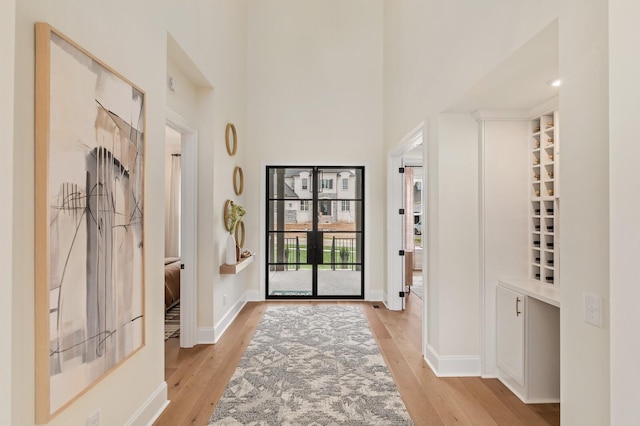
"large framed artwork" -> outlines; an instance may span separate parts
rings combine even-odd
[[[36,422],[45,423],[144,345],[144,228],[143,224],[145,121],[145,95],[143,91],[46,23],[36,23],[35,137],[35,239],[36,401]]]

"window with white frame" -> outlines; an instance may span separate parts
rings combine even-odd
[[[321,184],[321,188],[324,189],[333,189],[333,179],[322,179]]]
[[[309,200],[301,200],[300,205],[300,210],[303,211],[309,211]]]
[[[341,200],[341,211],[350,211],[350,201],[343,200],[342,202]]]
[[[342,190],[348,190],[349,186],[349,179],[347,178],[343,178],[342,181]]]
[[[301,180],[301,184],[302,190],[308,190],[308,178],[302,178]]]

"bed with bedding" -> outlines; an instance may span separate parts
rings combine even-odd
[[[180,277],[181,263],[179,257],[172,257],[168,258],[165,258],[165,311],[177,304],[180,299]]]

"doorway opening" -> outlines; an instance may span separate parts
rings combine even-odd
[[[413,276],[422,276],[421,272],[414,275],[413,270],[416,264],[420,265],[420,272],[425,269],[426,265],[423,246],[426,241],[427,234],[426,229],[427,217],[424,211],[422,200],[426,200],[425,182],[424,178],[426,169],[422,166],[425,161],[423,140],[425,132],[424,122],[408,134],[395,149],[390,152],[388,157],[387,180],[387,272],[386,293],[384,297],[385,303],[390,310],[404,310],[406,297],[410,290],[409,286],[413,284]],[[416,225],[420,231],[416,236]],[[420,191],[416,193],[416,187],[420,187]],[[418,223],[415,223],[417,213]],[[418,199],[420,203],[416,206]],[[415,258],[420,255],[420,259]]]
[[[181,196],[181,154],[182,148],[181,133],[166,125],[165,134],[165,183],[164,187],[165,213],[164,275],[165,319],[164,329],[165,340],[180,337],[180,325],[181,317],[180,313],[181,267],[181,217],[182,213]]]
[[[269,256],[266,265],[266,299],[314,298],[321,299],[364,299],[364,292],[364,204],[364,166],[266,166],[267,204],[265,249]]]
[[[179,337],[181,347],[193,347],[197,342],[197,202],[197,133],[188,126],[183,118],[171,110],[167,108],[166,144],[165,153],[165,262],[165,313],[173,307],[174,323],[178,324],[179,332],[175,332],[174,337]],[[165,326],[165,341],[168,332]]]
[[[423,171],[421,149],[421,145],[404,156],[405,170],[403,184],[405,211],[403,226],[405,245],[405,257],[404,272],[406,292],[409,296],[414,296],[422,300],[424,296],[423,275],[422,277],[423,263],[423,200],[422,196],[423,190]]]

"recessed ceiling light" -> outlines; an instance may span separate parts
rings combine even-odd
[[[562,82],[560,78],[554,78],[548,81],[547,80],[547,84],[553,87],[560,87],[562,83]]]

